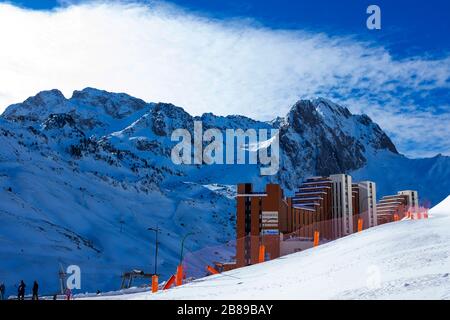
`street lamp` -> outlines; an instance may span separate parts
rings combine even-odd
[[[156,232],[155,233],[155,264],[154,268],[155,268],[154,274],[157,275],[157,266],[158,248],[158,243],[159,245],[158,238],[158,234],[161,230],[157,227],[159,226],[157,224],[156,228],[149,227],[147,230]]]
[[[193,235],[196,233],[190,232],[186,234],[183,238],[181,244],[180,262],[180,266],[182,263],[183,257],[184,245],[186,238],[191,235]]]

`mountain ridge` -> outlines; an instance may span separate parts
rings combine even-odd
[[[346,108],[324,98],[297,101],[284,117],[278,117],[271,121],[258,121],[245,116],[236,115],[218,116],[211,113],[205,113],[200,116],[192,116],[182,108],[169,103],[157,102],[147,102],[124,93],[113,93],[88,87],[82,90],[75,90],[70,98],[65,98],[61,91],[54,89],[40,92],[21,103],[10,105],[0,117],[7,120],[39,131],[42,126],[47,132],[50,126],[73,126],[71,135],[75,140],[79,135],[80,143],[64,147],[81,157],[85,151],[101,147],[116,152],[123,151],[133,157],[134,152],[146,161],[163,156],[166,167],[172,167],[168,159],[170,147],[174,145],[169,136],[175,129],[182,128],[192,131],[194,121],[202,121],[204,129],[213,128],[224,130],[229,128],[256,129],[278,129],[280,133],[280,169],[277,175],[263,180],[260,186],[266,181],[281,183],[288,191],[294,191],[300,179],[313,175],[327,175],[339,172],[361,171],[363,167],[368,165],[368,159],[376,159],[376,154],[386,152],[402,157],[389,137],[368,115],[354,115]],[[445,194],[432,200],[439,201]],[[53,134],[58,135],[64,138],[58,131]],[[183,171],[191,172],[190,167]],[[252,181],[251,176],[245,175]]]

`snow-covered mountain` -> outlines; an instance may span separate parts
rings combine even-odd
[[[162,230],[160,237],[159,270],[165,276],[172,274],[179,258],[181,238],[188,232],[196,233],[186,241],[186,249],[192,251],[219,244],[234,238],[235,210],[234,195],[236,182],[252,182],[261,188],[268,181],[279,182],[289,191],[293,191],[304,178],[311,175],[349,172],[359,179],[370,178],[378,183],[378,195],[409,188],[418,189],[421,197],[436,203],[449,193],[450,158],[441,156],[429,159],[409,159],[399,154],[387,135],[365,115],[353,115],[345,108],[325,99],[298,101],[286,116],[270,122],[263,122],[240,116],[223,117],[207,114],[197,117],[191,116],[181,108],[165,103],[148,103],[125,94],[113,93],[89,88],[75,92],[68,100],[58,90],[44,91],[21,103],[9,106],[0,118],[0,277],[0,281],[5,281],[10,291],[22,277],[29,283],[38,278],[45,291],[57,289],[60,266],[76,264],[82,268],[84,290],[115,289],[120,285],[120,272],[136,269],[153,270],[154,234],[146,229],[158,225]],[[280,130],[280,170],[276,176],[261,177],[258,165],[174,165],[170,158],[171,150],[175,143],[169,138],[174,129],[183,128],[192,131],[194,121],[202,120],[204,128],[233,129],[275,128]],[[220,254],[213,252],[208,259],[218,259]]]

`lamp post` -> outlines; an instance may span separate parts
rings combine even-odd
[[[186,234],[183,238],[181,244],[180,262],[179,264],[181,265],[183,260],[184,243],[185,243],[186,238],[191,235],[193,235],[196,233],[190,232]]]
[[[156,228],[149,227],[147,230],[156,232],[155,233],[155,264],[154,268],[155,268],[154,274],[157,275],[157,266],[158,248],[159,243],[158,240],[158,234],[161,230],[157,227],[159,226],[157,224]]]

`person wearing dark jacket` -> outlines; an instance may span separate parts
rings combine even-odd
[[[32,290],[32,300],[38,300],[38,289],[39,287],[37,281],[34,281],[33,287]]]
[[[5,298],[5,287],[4,283],[1,283],[0,286],[0,300],[4,300]]]
[[[26,285],[25,284],[23,280],[21,280],[21,281],[18,288],[18,300],[24,300],[25,290]]]

